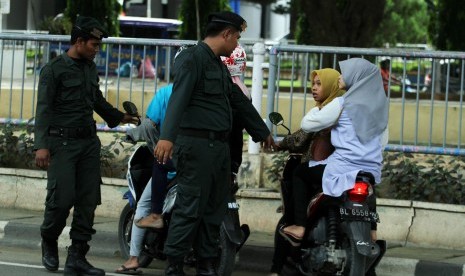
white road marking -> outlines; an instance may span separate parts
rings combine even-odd
[[[46,269],[41,265],[33,265],[18,263],[10,262],[6,262],[0,261],[0,265],[12,266],[19,267],[31,268]],[[106,275],[115,276],[121,275],[122,274],[118,274],[110,272],[106,272]],[[59,272],[63,272],[63,268],[60,268],[56,271]]]
[[[36,268],[44,268],[43,266],[39,265],[32,265],[19,263],[7,262],[0,261],[0,265],[14,266],[19,267]]]

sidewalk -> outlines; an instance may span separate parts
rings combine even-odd
[[[465,250],[455,250],[431,248],[407,247],[388,243],[388,249],[377,270],[378,275],[402,275],[435,276],[441,275],[454,276],[465,275],[464,271],[465,257]],[[40,237],[39,228],[42,221],[42,212],[17,209],[0,208],[0,246],[21,246],[29,248],[40,248]],[[267,233],[256,232],[252,231],[251,236],[240,252],[237,265],[242,269],[260,272],[266,275],[271,265],[271,260],[273,252],[273,236]],[[120,256],[117,234],[118,228],[118,218],[95,217],[95,228],[97,232],[92,241],[90,254],[105,256]],[[70,243],[68,235],[69,228],[67,226],[59,240],[59,250],[64,250]]]

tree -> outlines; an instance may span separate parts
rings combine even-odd
[[[429,27],[429,36],[433,44],[438,50],[461,51],[465,50],[465,29],[462,27],[465,23],[465,1],[461,0],[435,0],[434,2],[430,0],[426,2],[430,8],[430,13],[431,19]]]
[[[427,8],[427,3],[423,0],[387,0],[385,9],[383,19],[379,28],[375,35],[374,46],[381,46],[387,43],[394,45],[397,43],[422,44],[427,43],[428,36],[428,32],[427,28],[429,20]]]
[[[295,8],[298,8],[297,14],[298,18],[295,36],[299,44],[306,44],[332,46],[361,47],[369,47],[373,45],[374,35],[378,30],[383,16],[386,0],[298,0],[293,3],[291,15],[295,13]]]
[[[72,23],[74,23],[78,15],[85,16],[93,17],[103,24],[110,36],[119,36],[119,26],[118,17],[121,11],[121,6],[117,0],[67,0],[67,6],[64,13],[66,17],[70,18]]]
[[[201,34],[203,34],[203,28],[207,21],[208,15],[213,12],[231,10],[228,0],[203,0],[199,1],[187,0],[183,0],[180,7],[179,14],[179,20],[183,21],[180,30],[180,38],[183,39],[195,40],[199,40],[202,38],[197,36],[198,30],[199,29]],[[200,6],[195,5],[198,3]]]

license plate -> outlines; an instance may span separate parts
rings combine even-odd
[[[353,220],[371,222],[379,222],[379,217],[377,213],[376,212],[372,212],[368,210],[358,209],[352,209],[348,208],[340,207],[340,214],[342,219],[345,220]]]
[[[231,209],[235,210],[239,209],[239,205],[235,202],[229,202],[228,204],[228,208]]]

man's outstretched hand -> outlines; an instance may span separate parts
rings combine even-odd
[[[262,146],[265,151],[274,151],[278,149],[278,147],[275,143],[272,135],[271,134],[263,141],[262,142]]]

